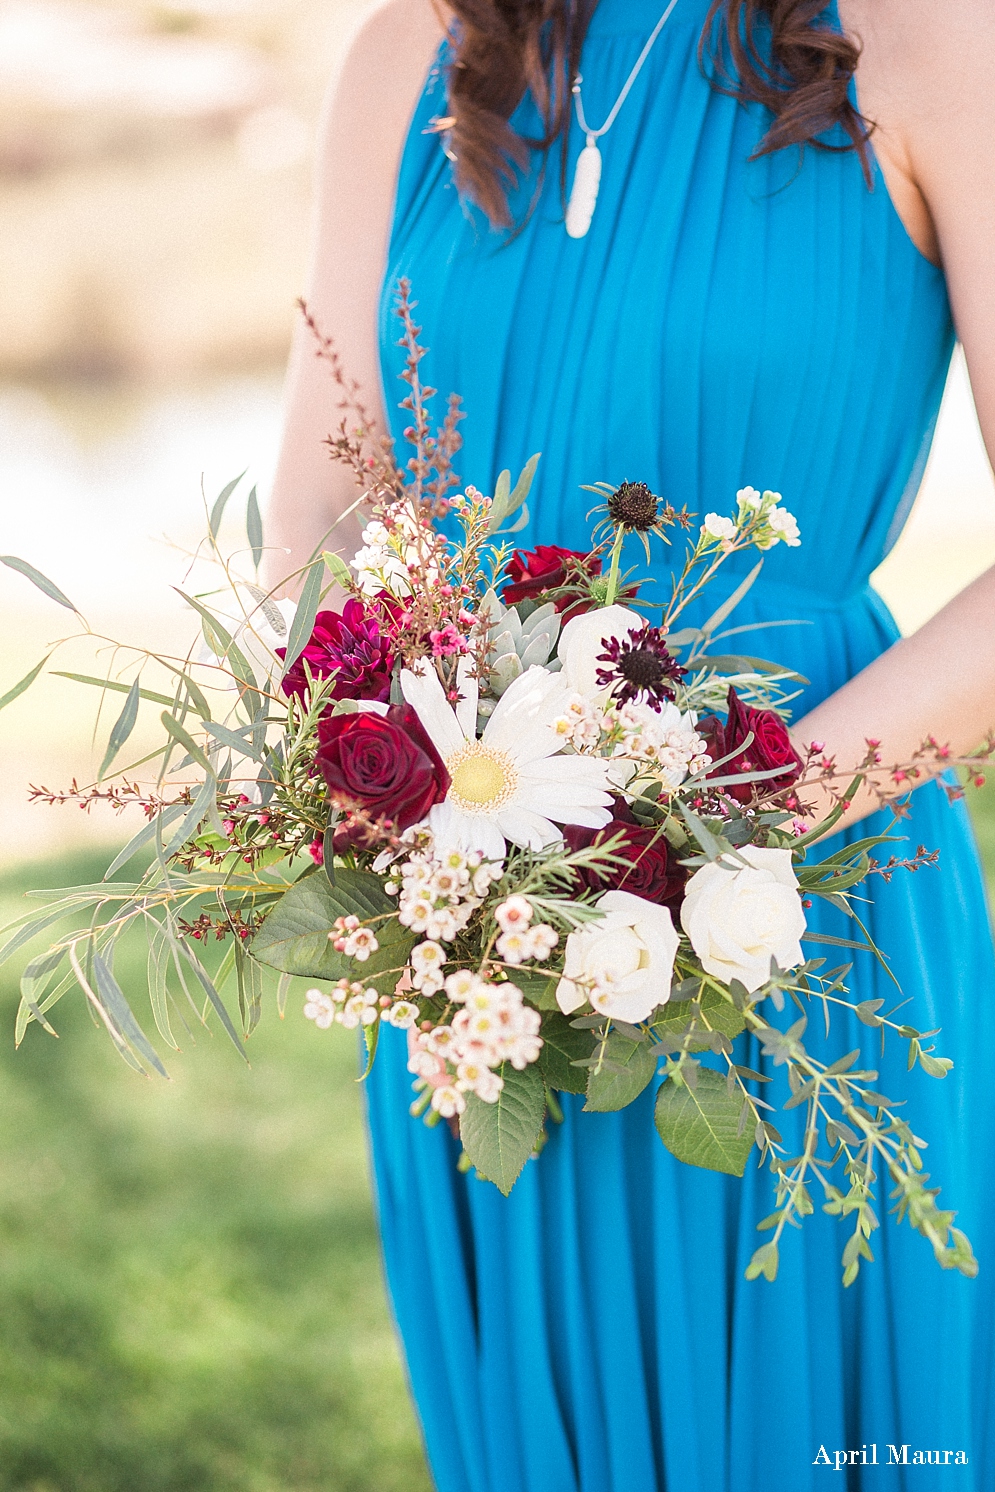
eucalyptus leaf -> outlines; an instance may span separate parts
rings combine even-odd
[[[333,581],[341,587],[346,588],[352,584],[353,578],[348,565],[338,554],[330,551],[322,551],[321,558]]]
[[[22,574],[47,596],[62,606],[80,615],[79,610],[55,584],[28,562],[13,555],[0,555],[0,563]]]
[[[290,630],[283,667],[286,674],[303,652],[311,636],[320,604],[325,562],[320,558],[309,567],[304,582],[299,603]]]
[[[140,681],[137,677],[132,684],[121,712],[110,733],[108,744],[98,775],[98,782],[102,779],[121,747],[132,733],[137,720],[140,697]]]
[[[51,657],[51,652],[28,672],[24,677],[0,698],[0,711],[28,690]]]
[[[257,497],[257,490],[255,484],[249,493],[246,510],[246,530],[255,569],[258,571],[261,562],[263,550],[263,527]]]
[[[228,483],[222,490],[212,507],[209,519],[209,525],[212,538],[216,538],[218,533],[225,508],[230,497],[246,473],[245,471]]]
[[[126,999],[110,968],[109,962],[94,949],[92,960],[97,992],[106,1012],[122,1038],[150,1065],[163,1077],[168,1077],[166,1069],[134,1016]]]
[[[468,1095],[467,1106],[460,1120],[460,1133],[464,1149],[481,1177],[495,1183],[504,1195],[508,1195],[537,1144],[545,1112],[545,1084],[536,1063],[519,1072],[506,1063],[499,1071],[505,1085],[494,1104],[485,1103],[474,1094]]]
[[[140,829],[117,855],[105,873],[104,880],[108,880],[140,850],[153,842],[160,827],[165,828],[186,812],[186,804],[172,804],[148,822]]]
[[[655,1123],[663,1143],[676,1158],[690,1165],[738,1176],[743,1175],[754,1138],[748,1127],[745,1134],[738,1134],[742,1097],[736,1090],[730,1092],[726,1079],[712,1068],[699,1067],[694,1091],[670,1078],[658,1090],[655,1108]]]
[[[661,1055],[658,1049],[649,1041],[635,1042],[616,1032],[612,1032],[608,1038],[605,1051],[606,1065],[600,1072],[593,1068],[589,1073],[586,1087],[587,1097],[584,1111],[611,1112],[625,1107],[636,1099],[653,1078]]]
[[[295,882],[269,914],[250,944],[251,955],[263,963],[290,975],[334,981],[344,977],[377,988],[381,994],[392,994],[418,936],[398,922],[396,902],[386,895],[377,875],[336,866],[334,888],[323,873],[307,875]],[[373,928],[380,947],[363,963],[335,951],[328,936],[337,918],[352,914]]]
[[[103,689],[127,694],[132,687],[122,682],[70,672],[54,670],[52,676],[61,677]],[[147,690],[141,688],[139,692],[141,699],[173,708],[175,701],[173,697]]]

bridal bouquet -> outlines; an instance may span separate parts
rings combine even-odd
[[[113,972],[115,947],[130,926],[147,932],[152,1016],[165,1044],[181,1004],[218,1019],[239,1051],[261,1017],[263,966],[278,970],[281,1015],[292,976],[310,981],[303,1012],[320,1029],[336,1024],[361,1031],[370,1069],[384,1025],[405,1031],[415,1119],[449,1123],[462,1141],[460,1164],[508,1192],[561,1113],[561,1094],[583,1095],[588,1111],[620,1110],[658,1079],[653,1110],[661,1142],[683,1162],[741,1176],[754,1146],[774,1175],[776,1206],[747,1275],[775,1277],[782,1230],[821,1204],[853,1225],[842,1258],[847,1284],[870,1255],[875,1174],[889,1177],[898,1212],[929,1240],[941,1265],[975,1273],[970,1245],[924,1183],[917,1136],[854,1053],[824,1062],[802,1041],[810,1006],[855,1008],[860,1020],[909,1042],[910,1060],[940,1079],[952,1064],[872,1001],[852,1005],[842,967],[806,954],[805,943],[871,949],[851,897],[868,877],[930,862],[927,852],[879,865],[873,854],[888,837],[872,836],[813,863],[808,849],[836,823],[876,755],[872,747],[842,792],[818,742],[800,754],[784,724],[796,676],[766,660],[721,651],[726,622],[774,544],[798,545],[798,527],[776,493],[744,488],[730,513],[693,522],[638,482],[596,485],[590,548],[515,550],[537,457],[514,484],[506,471],[489,497],[470,487],[453,496],[457,407],[429,434],[416,333],[407,321],[413,459],[401,473],[381,443],[371,458],[363,420],[330,443],[362,476],[368,509],[361,549],[351,559],[325,548],[304,568],[296,605],[263,588],[217,546],[220,518],[235,483],[213,505],[205,554],[221,582],[185,598],[199,622],[200,639],[185,659],[125,653],[133,678],[69,676],[127,697],[109,738],[101,780],[125,746],[144,700],[162,708],[156,791],[129,780],[37,797],[140,804],[147,819],[98,884],[54,893],[44,911],[13,924],[1,959],[62,919],[73,925],[24,970],[17,1040],[72,986],[81,989],[125,1060],[143,1072],[165,1068]],[[770,1078],[745,1065],[733,1041],[747,1031],[788,1075],[790,1106],[807,1106],[803,1154],[789,1155],[762,1092]],[[682,549],[664,600],[647,601],[621,561],[626,537]],[[699,628],[681,624],[682,615],[734,555],[762,554]],[[854,918],[854,939],[822,938],[807,928],[805,910],[822,897]],[[257,568],[264,548],[254,492],[247,507],[248,545]],[[820,783],[836,806],[815,824],[804,793]],[[175,681],[172,694],[149,690],[140,674],[153,661]],[[63,606],[73,603],[28,563],[6,558]],[[152,864],[133,882],[110,879],[144,849]],[[223,997],[230,981],[237,992],[240,1028]],[[202,955],[210,941],[227,945],[219,963]],[[342,599],[325,605],[330,576]]]

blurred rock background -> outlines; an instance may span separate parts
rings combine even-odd
[[[203,527],[204,507],[233,475],[249,469],[221,532],[229,548],[243,546],[244,495],[255,481],[264,503],[279,435],[282,366],[306,264],[314,137],[322,97],[366,0],[0,0],[0,553],[20,554],[51,576],[87,616],[95,635],[66,647],[49,666],[102,675],[114,664],[113,639],[183,649],[197,632],[174,592]],[[351,1035],[315,1032],[300,1016],[300,990],[280,1023],[268,997],[248,1068],[202,1032],[170,1060],[171,1084],[145,1083],[123,1067],[73,996],[53,1012],[58,1042],[33,1025],[20,1052],[11,1048],[18,968],[11,964],[0,978],[0,1492],[421,1492],[429,1487],[384,1300],[367,1181]],[[133,824],[28,804],[27,785],[92,778],[110,720],[94,733],[95,691],[48,676],[0,714],[0,923],[23,910],[25,889],[95,880]],[[956,361],[924,490],[903,539],[877,579],[905,629],[913,628],[995,558],[995,493],[961,361]],[[75,626],[73,618],[0,566],[0,696]],[[988,789],[975,800],[986,858],[995,866],[995,800]],[[118,968],[143,1014],[144,962],[133,949]]]

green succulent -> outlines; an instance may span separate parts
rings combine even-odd
[[[491,589],[484,598],[480,609],[489,619],[490,646],[487,657],[487,684],[493,694],[500,697],[518,677],[530,667],[540,665],[551,671],[559,671],[561,664],[555,653],[562,621],[552,601],[537,607],[528,601],[506,609]]]

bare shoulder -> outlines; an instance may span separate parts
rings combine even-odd
[[[995,108],[995,7],[990,0],[841,0],[840,11],[844,27],[862,46],[857,78],[865,110],[872,119],[881,112],[884,126],[920,135],[980,109],[983,114]]]
[[[875,126],[874,147],[894,202],[916,244],[937,262],[943,253],[941,221],[952,204],[955,213],[963,212],[972,189],[970,178],[985,177],[995,183],[995,7],[990,0],[839,0],[843,27],[862,47],[856,78],[859,108]],[[978,182],[983,199],[984,182]]]

